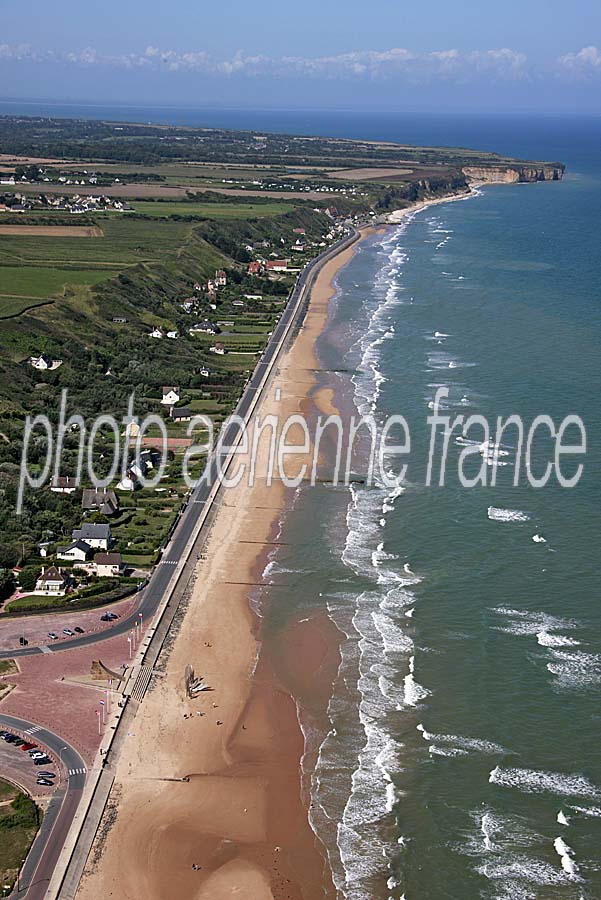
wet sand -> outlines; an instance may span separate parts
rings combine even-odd
[[[206,559],[200,561],[191,599],[161,676],[142,703],[119,759],[110,805],[116,812],[103,820],[77,896],[79,900],[113,897],[123,900],[169,900],[176,896],[212,900],[238,895],[258,900],[331,900],[335,894],[323,849],[309,825],[307,803],[302,791],[300,764],[305,745],[297,714],[297,698],[310,698],[312,708],[325,712],[338,663],[339,634],[326,616],[293,624],[267,643],[261,641],[261,620],[252,607],[260,597],[262,575],[291,499],[291,490],[278,481],[269,486],[259,477],[251,487],[244,478],[236,488],[224,491],[205,551]],[[323,266],[314,285],[306,317],[292,347],[281,360],[261,406],[260,415],[334,412],[331,390],[316,388],[314,342],[327,323],[329,302],[335,291],[333,279],[355,250],[351,247]],[[186,697],[183,674],[188,664],[213,688],[194,699]],[[294,474],[307,459],[295,454],[286,465],[287,474]],[[260,443],[258,473],[266,472],[267,438]],[[278,588],[271,587],[268,602],[277,602]],[[293,428],[288,442],[296,441]]]

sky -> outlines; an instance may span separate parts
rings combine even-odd
[[[601,5],[598,0],[506,0],[492,4],[483,0],[343,0],[305,0],[295,3],[266,0],[208,2],[204,0],[105,0],[100,4],[61,0],[49,5],[38,0],[0,0],[0,98],[122,104],[272,108],[479,111],[568,111],[600,114],[601,110]]]

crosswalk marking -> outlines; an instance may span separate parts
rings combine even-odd
[[[161,560],[160,563],[162,565],[177,565],[178,560]]]
[[[78,768],[72,768],[68,770],[68,773],[71,777],[71,775],[84,774],[86,773],[86,769],[85,767],[82,767]]]
[[[42,726],[36,725],[35,725],[25,731],[24,733],[32,735],[42,730]]]

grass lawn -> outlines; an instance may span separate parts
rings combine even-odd
[[[43,299],[62,290],[66,284],[75,284],[92,285],[113,276],[116,272],[109,270],[95,270],[50,268],[31,266],[0,266],[0,294],[5,293],[14,296]],[[0,298],[0,309],[3,306]]]
[[[46,298],[37,298],[19,297],[0,294],[0,319],[13,317],[19,315],[25,311],[32,308],[43,304],[47,302]]]
[[[5,805],[0,806],[0,896],[7,896],[11,889],[4,889],[4,885],[12,886],[32,843],[39,826],[41,815],[34,802],[26,795],[21,792],[17,791],[14,799]]]
[[[18,669],[13,659],[2,659],[0,662],[0,676],[14,673],[18,671]]]
[[[98,267],[109,269],[120,269],[142,262],[153,262],[165,257],[165,250],[174,252],[183,245],[192,227],[190,223],[135,220],[130,217],[107,217],[96,217],[102,224],[103,237],[87,241],[77,237],[3,235],[0,244],[0,265],[46,266],[59,268],[76,267],[91,269]],[[12,293],[3,286],[2,268],[0,268],[0,293]],[[108,272],[107,277],[114,273]]]
[[[0,778],[0,801],[10,800],[14,799],[18,792],[18,788],[10,782]]]
[[[293,203],[275,201],[271,203],[251,204],[175,202],[147,201],[135,201],[130,204],[136,213],[152,216],[167,217],[177,215],[186,216],[196,216],[214,219],[243,219],[272,216],[289,212],[295,208]]]

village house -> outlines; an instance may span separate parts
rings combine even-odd
[[[100,553],[95,555],[94,559],[93,568],[94,573],[99,577],[113,577],[121,575],[124,569],[122,558],[120,553]]]
[[[266,267],[269,272],[286,272],[288,268],[288,260],[276,259],[274,260],[267,260]]]
[[[107,524],[83,522],[80,529],[76,529],[72,531],[72,539],[74,542],[79,541],[83,541],[91,547],[95,549],[108,550],[112,542],[110,526]]]
[[[214,323],[207,319],[205,319],[193,326],[189,329],[189,333],[192,335],[197,333],[216,334],[220,333],[220,329],[218,325]]]
[[[92,555],[92,547],[85,541],[81,540],[77,540],[64,547],[57,547],[56,557],[61,560],[70,561],[74,563],[86,561]]]
[[[162,389],[162,400],[160,401],[162,405],[172,406],[180,401],[180,388],[178,387],[164,386]]]
[[[177,331],[173,330],[167,332],[166,336],[168,339],[177,340],[179,336]]]
[[[132,469],[128,469],[126,473],[116,486],[116,490],[133,492],[139,486],[139,480],[136,474]]]
[[[114,515],[119,509],[119,501],[114,491],[110,489],[93,489],[84,489],[82,497],[82,508],[86,511],[97,511],[108,517]]]
[[[152,338],[158,339],[162,339],[164,335],[162,329],[155,327],[149,334],[148,336]]]
[[[264,264],[260,261],[253,261],[249,263],[247,273],[252,276],[259,276],[263,274],[265,269]]]
[[[225,287],[227,284],[227,276],[225,270],[217,270],[215,274],[215,283],[217,287]]]
[[[201,284],[197,282],[195,282],[193,288],[196,291],[202,291],[203,289]]]
[[[54,360],[43,353],[37,357],[33,356],[29,358],[28,363],[34,368],[41,371],[49,370],[51,371],[56,369],[62,365],[62,360]]]
[[[195,298],[190,298],[185,300],[180,304],[180,308],[187,313],[191,313],[195,308],[197,302]]]
[[[69,476],[58,476],[52,480],[50,490],[56,493],[70,494],[76,491],[78,486],[77,479]]]
[[[210,371],[209,369],[205,367],[201,367],[199,371],[200,376],[206,378],[210,377]]]
[[[113,323],[118,324],[125,324],[127,323],[127,319],[121,316],[117,316],[112,318]]]
[[[244,301],[240,300],[235,300],[232,302],[232,306],[237,307],[244,307]]]
[[[300,227],[293,229],[293,233],[298,235],[305,236],[306,232],[304,228]]]
[[[297,240],[291,247],[291,251],[298,252],[304,252],[306,247],[305,243],[302,240],[298,239]]]
[[[34,594],[49,596],[54,596],[58,597],[63,596],[73,587],[74,581],[70,573],[66,570],[51,566],[46,569],[42,568],[41,574],[36,583]]]
[[[209,351],[215,354],[220,355],[224,355],[226,351],[224,345],[219,342],[209,348]]]
[[[170,409],[170,416],[173,421],[178,422],[190,421],[192,418],[192,412],[188,407],[184,407],[176,408],[175,407]]]

